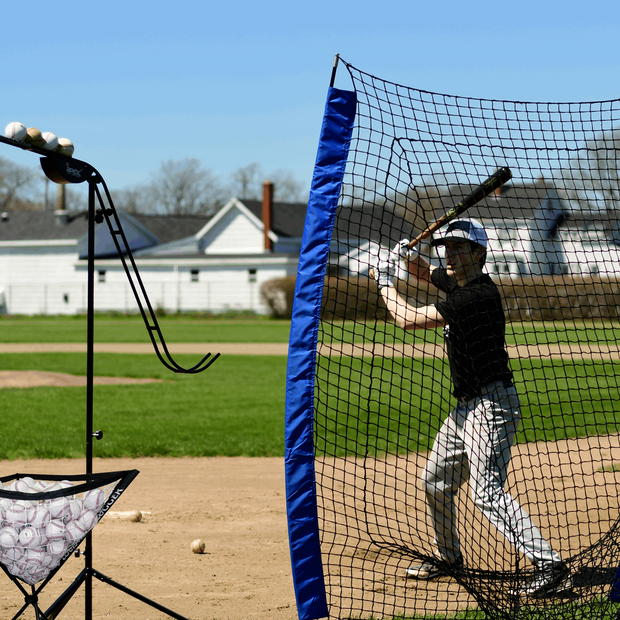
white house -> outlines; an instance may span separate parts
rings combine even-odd
[[[212,217],[198,216],[185,217],[118,214],[152,307],[170,312],[244,310],[267,313],[259,292],[264,281],[296,274],[307,205],[298,203],[273,203],[269,191],[262,202],[233,198]],[[484,222],[489,234],[489,251],[486,270],[498,276],[571,274],[620,274],[620,247],[614,241],[618,226],[606,212],[568,212],[553,188],[541,182],[530,186],[509,185],[469,210],[467,214]],[[84,212],[14,211],[0,215],[0,312],[16,314],[71,314],[85,312],[87,301],[87,220]],[[341,207],[333,230],[330,273],[365,273],[381,250],[389,249],[401,238],[414,235],[411,225],[391,211],[378,212],[372,205]],[[137,304],[106,223],[95,226],[96,311],[136,312]],[[447,197],[443,213],[456,201]]]
[[[296,274],[307,205],[294,203],[272,203],[270,192],[263,202],[233,198],[214,216],[179,217],[118,214],[152,307],[164,309],[169,312],[247,310],[265,313],[267,309],[260,297],[260,287],[266,280]],[[87,222],[85,213],[17,211],[4,213],[0,218],[0,312],[15,314],[71,314],[85,312],[87,279]],[[95,242],[95,311],[137,311],[136,301],[106,224],[96,225]]]
[[[462,217],[474,217],[483,223],[489,235],[489,245],[485,270],[494,276],[505,277],[569,274],[580,275],[620,275],[620,231],[615,214],[600,210],[584,199],[578,203],[566,199],[553,185],[541,179],[535,183],[527,185],[509,184],[468,210]],[[417,234],[408,223],[390,212],[385,212],[379,222],[375,207],[350,208],[351,213],[343,213],[343,222],[337,222],[334,235],[341,247],[338,262],[334,267],[339,273],[366,274],[379,256],[383,256],[399,240],[406,237],[411,238]],[[461,185],[443,198],[443,204],[437,209],[435,217],[441,216],[470,191],[470,187]],[[433,263],[438,264],[443,249],[432,251],[424,241],[421,250]]]

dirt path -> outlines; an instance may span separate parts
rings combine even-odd
[[[325,343],[318,346],[318,355],[331,356],[369,356],[374,355],[392,357],[443,357],[445,353],[443,345],[423,344],[414,345],[398,343],[394,344],[368,343]],[[511,358],[561,358],[582,359],[618,359],[620,355],[620,348],[616,345],[587,344],[583,346],[575,345],[528,345],[509,346],[508,351]],[[167,345],[171,354],[190,354],[203,355],[207,353],[227,355],[288,355],[288,343],[178,343]],[[65,352],[86,352],[86,345],[82,343],[0,343],[0,353]],[[153,346],[147,343],[94,343],[94,353],[120,353],[153,354]]]
[[[247,355],[288,355],[288,343],[183,343],[167,345],[171,354],[188,354],[205,355],[210,352],[214,355],[218,353],[230,355],[242,354]],[[0,343],[0,353],[67,352],[86,353],[86,343]],[[154,354],[153,346],[148,343],[94,343],[94,353],[119,353]]]

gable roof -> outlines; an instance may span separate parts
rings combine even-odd
[[[492,194],[467,210],[467,217],[483,220],[525,220],[533,217],[540,204],[547,196],[548,192],[555,189],[553,184],[543,181],[532,184],[519,184],[509,183],[501,187],[499,192]],[[442,207],[436,212],[438,216],[448,211],[474,189],[475,185],[456,185],[450,187],[450,194],[440,198]]]
[[[31,210],[32,211],[8,211],[0,216],[0,241],[80,241],[86,236],[88,227],[86,211],[65,211],[62,219],[56,214],[59,212]],[[170,243],[196,234],[213,216],[171,216],[127,214],[118,210],[119,218],[124,219],[123,228],[125,233],[125,222],[133,221],[136,229],[142,229],[150,243]]]
[[[280,237],[289,237],[302,238],[307,209],[307,203],[298,203],[274,202],[272,206],[272,223],[271,230]],[[262,205],[261,201],[240,199],[239,200],[255,217],[262,221]]]
[[[189,215],[185,216],[153,215],[131,214],[132,217],[157,238],[160,244],[169,243],[195,235],[212,219],[213,215]]]
[[[124,236],[127,241],[129,248],[132,252],[157,245],[158,241],[157,237],[135,219],[122,211],[118,211],[117,216]],[[94,257],[99,258],[115,257],[119,254],[115,244],[115,239],[124,254],[128,252],[121,237],[114,235],[114,239],[107,224],[100,223],[94,227]],[[78,257],[83,260],[88,258],[89,237],[87,233],[80,238],[78,244]],[[112,229],[116,230],[116,220],[111,220]]]
[[[366,205],[360,206],[342,206],[338,209],[334,225],[333,238],[335,242],[347,245],[356,245],[361,242],[373,241],[381,245],[393,245],[404,237],[411,237],[413,230],[412,225],[389,209],[382,209]]]
[[[61,223],[53,211],[6,211],[0,218],[0,241],[75,241],[87,233],[87,221],[86,212],[80,211],[66,212],[65,222]]]

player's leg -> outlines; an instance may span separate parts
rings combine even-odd
[[[436,438],[430,455],[421,479],[421,484],[426,496],[429,521],[434,532],[437,552],[442,559],[451,563],[460,561],[461,556],[455,510],[455,497],[459,489],[469,476],[469,470],[465,445],[460,435],[465,413],[465,407],[456,407],[446,419]]]
[[[525,555],[533,564],[542,569],[563,566],[560,556],[553,550],[529,516],[520,506],[516,500],[504,490],[512,446],[520,418],[520,406],[518,397],[514,388],[500,386],[480,400],[478,405],[471,413],[466,424],[465,441],[469,458],[471,476],[470,481],[473,500],[484,515],[513,546]]]

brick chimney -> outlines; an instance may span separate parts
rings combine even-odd
[[[269,252],[273,251],[273,247],[272,242],[269,236],[272,226],[273,202],[273,183],[267,180],[263,182],[262,216],[262,220],[264,228],[264,251]]]
[[[57,208],[54,214],[56,223],[59,226],[65,226],[68,222],[68,214],[66,208],[66,202],[65,185],[59,183],[57,193]]]

